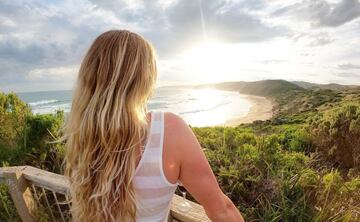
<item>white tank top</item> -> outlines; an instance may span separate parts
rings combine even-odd
[[[170,209],[172,198],[177,187],[181,183],[178,181],[174,184],[170,183],[166,178],[164,174],[162,152],[163,154],[164,124],[164,111],[151,111],[151,117],[150,130],[142,156],[135,171],[135,175],[133,179],[133,183],[135,191],[135,195],[137,200],[137,222],[162,222],[167,221],[167,217]]]

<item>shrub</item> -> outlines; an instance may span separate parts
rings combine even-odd
[[[0,184],[0,221],[18,222],[22,221],[17,213],[17,212],[14,204],[8,191],[7,185],[3,184]]]
[[[3,164],[17,162],[22,152],[22,149],[25,145],[27,140],[26,135],[27,126],[26,123],[27,118],[31,115],[31,110],[29,106],[18,98],[16,94],[12,93],[6,94],[0,92],[0,157],[0,164],[3,165]]]
[[[359,211],[360,195],[359,190],[358,179],[354,179],[346,182],[345,183],[339,172],[336,170],[325,174],[322,179],[322,181],[319,185],[317,189],[316,199],[313,204],[317,212],[315,213],[314,218],[315,221],[356,221],[360,218]]]
[[[324,115],[318,116],[310,121],[311,127],[311,135],[315,145],[316,145],[316,150],[322,157],[335,166],[347,171],[351,168],[360,166],[360,105],[348,104],[333,110],[327,111]]]
[[[313,150],[313,146],[310,134],[308,132],[305,128],[300,128],[302,129],[291,130],[285,132],[284,135],[285,136],[284,141],[284,146],[285,146],[287,150],[292,151],[309,153]]]
[[[64,148],[63,144],[59,143],[51,143],[60,137],[60,128],[64,120],[64,111],[58,111],[54,114],[50,114],[36,115],[30,116],[27,120],[28,129],[27,133],[27,137],[29,141],[26,148],[27,150],[26,155],[24,160],[24,164],[33,166],[53,172],[60,173],[62,169],[61,168],[61,164],[63,160],[64,156]]]

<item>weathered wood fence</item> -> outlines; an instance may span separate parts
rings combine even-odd
[[[34,222],[39,214],[40,214],[39,209],[43,210],[50,216],[49,221],[71,221],[69,196],[69,184],[66,178],[62,175],[53,173],[29,166],[19,166],[15,167],[4,167],[0,168],[0,183],[8,184],[9,192],[19,215],[24,222]],[[206,215],[202,206],[174,194],[169,217],[169,221],[193,222],[198,221],[210,221]],[[190,206],[189,210],[185,212],[181,207],[181,205],[184,201],[191,205]]]

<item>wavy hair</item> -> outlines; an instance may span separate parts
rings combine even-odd
[[[149,123],[146,117],[148,99],[153,95],[154,87],[157,76],[155,51],[150,43],[138,34],[125,30],[112,30],[102,34],[96,38],[82,61],[74,91],[71,110],[64,126],[65,153],[64,164],[65,168],[64,173],[69,179],[70,185],[71,210],[74,221],[136,221],[136,200],[132,181],[135,171],[137,155],[140,147],[144,144],[148,134]]]

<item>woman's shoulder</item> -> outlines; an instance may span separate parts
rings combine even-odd
[[[164,122],[165,136],[166,144],[170,145],[172,147],[176,150],[183,149],[182,147],[188,145],[186,144],[189,138],[191,138],[193,133],[192,130],[184,119],[179,115],[173,112],[164,112]]]
[[[169,129],[167,130],[174,131],[180,131],[183,129],[188,127],[188,125],[186,121],[179,115],[173,112],[164,111],[164,116],[165,126]]]

